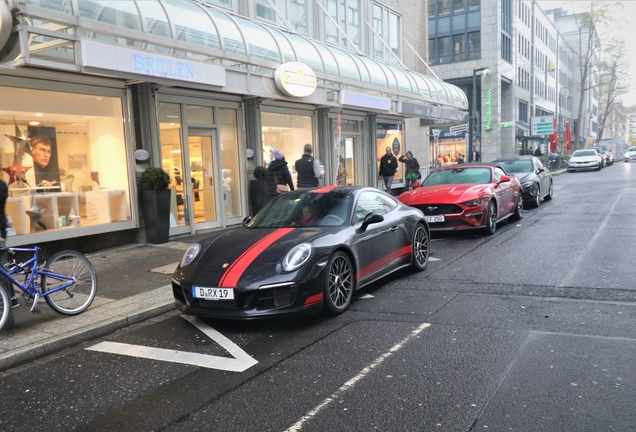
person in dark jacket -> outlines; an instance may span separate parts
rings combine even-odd
[[[397,160],[405,164],[405,174],[406,190],[410,190],[413,182],[414,181],[421,178],[420,170],[420,166],[416,158],[414,158],[411,151],[407,151],[407,152]]]
[[[294,189],[292,178],[287,165],[289,164],[285,160],[283,152],[277,149],[273,151],[274,159],[269,166],[266,180],[268,184],[268,197],[271,199],[277,196],[278,192],[276,191],[277,185],[287,185],[290,191]]]
[[[392,153],[391,147],[386,147],[385,151],[385,155],[380,159],[379,176],[383,178],[385,185],[385,189],[387,193],[391,194],[391,187],[393,180],[393,178],[398,169],[397,159]]]
[[[313,146],[308,143],[304,145],[304,152],[301,158],[295,161],[295,169],[297,173],[297,185],[299,189],[304,188],[310,188],[319,186],[319,181],[323,176],[320,167],[319,161],[313,157]]]

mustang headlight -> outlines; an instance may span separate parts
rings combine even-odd
[[[463,203],[464,205],[469,207],[474,206],[478,206],[482,205],[486,203],[486,200],[482,198],[473,200]]]
[[[303,243],[292,248],[283,258],[282,265],[283,270],[288,272],[293,271],[299,268],[307,262],[311,256],[313,249],[312,245],[308,243]]]
[[[200,244],[196,243],[192,245],[191,245],[186,252],[183,257],[180,263],[181,268],[185,267],[191,263],[197,256],[200,251],[201,247]]]

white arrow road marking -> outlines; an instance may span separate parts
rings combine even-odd
[[[196,353],[165,349],[113,342],[102,342],[86,349],[87,350],[137,357],[155,360],[186,364],[213,369],[236,372],[242,372],[258,363],[255,359],[251,357],[226,337],[195,317],[186,315],[181,316],[191,323],[226,350],[233,358],[228,358]]]
[[[375,297],[369,294],[360,294],[362,295],[357,295],[355,298],[356,300],[361,299],[368,299],[373,298]]]
[[[438,261],[442,259],[431,257],[429,257],[429,261]]]

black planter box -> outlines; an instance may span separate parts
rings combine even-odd
[[[170,207],[171,189],[163,190],[141,190],[141,202],[144,221],[145,225],[146,239],[148,243],[156,244],[167,243],[169,239]]]

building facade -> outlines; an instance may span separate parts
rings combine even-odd
[[[11,192],[7,208],[17,235],[7,241],[14,245],[119,234],[125,242],[138,237],[140,224],[135,175],[146,166],[160,166],[170,174],[172,195],[171,236],[238,224],[251,212],[249,185],[254,167],[271,163],[274,150],[281,150],[290,165],[301,156],[304,144],[312,144],[324,170],[323,184],[377,185],[377,162],[387,146],[400,155],[408,149],[417,155],[428,148],[428,123],[466,124],[468,104],[464,91],[427,73],[419,52],[425,52],[425,3],[417,7],[406,1],[330,0],[319,1],[153,0],[117,2],[90,0],[1,0],[0,5],[0,98],[4,102],[0,108],[1,164]],[[37,166],[36,140],[44,141],[49,157],[45,168]],[[402,167],[395,175],[393,189],[405,186]]]

